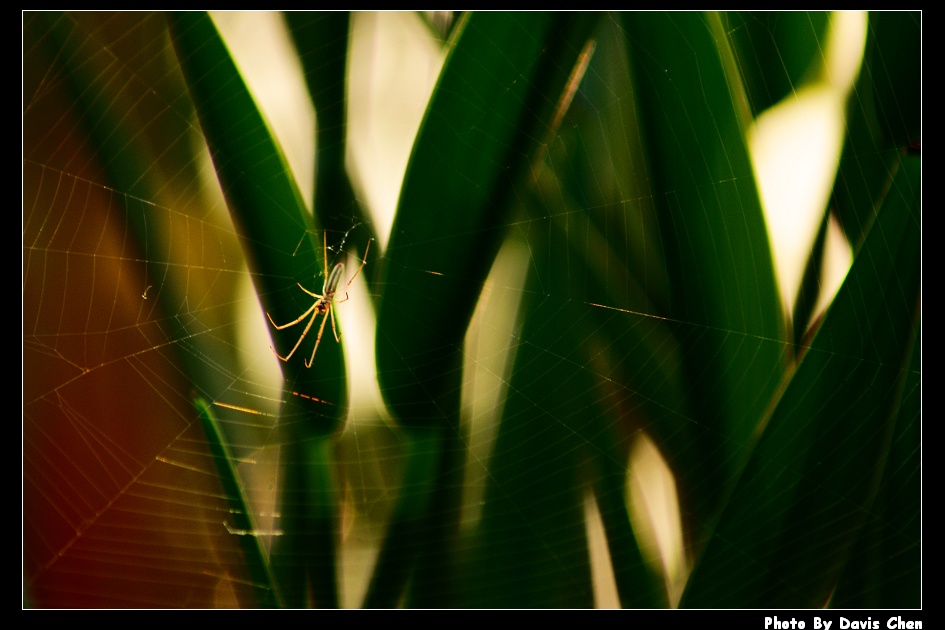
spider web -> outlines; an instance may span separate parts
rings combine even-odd
[[[309,391],[284,392],[267,322],[222,195],[161,14],[26,14],[23,27],[23,576],[25,605],[40,607],[232,607],[253,604],[254,592],[241,538],[255,536],[265,551],[283,532],[279,517],[280,457],[285,438],[278,416],[285,394],[316,406],[341,404]],[[557,139],[549,143],[546,164],[561,177],[590,181],[598,197],[578,201],[591,211],[633,207],[600,230],[621,233],[625,250],[615,256],[625,267],[644,270],[637,278],[577,263],[569,250],[535,251],[544,235],[560,229],[582,234],[585,248],[597,248],[595,227],[565,199],[544,199],[547,216],[511,212],[504,220],[509,235],[484,282],[466,340],[463,395],[466,459],[461,524],[472,532],[497,509],[528,521],[534,502],[510,491],[497,498],[488,490],[499,474],[492,456],[503,434],[510,388],[522,394],[536,355],[570,365],[575,381],[561,384],[562,409],[584,399],[573,391],[590,381],[611,410],[589,415],[620,438],[627,452],[634,531],[675,604],[692,568],[695,543],[683,534],[676,484],[656,442],[639,422],[621,420],[637,392],[601,367],[619,363],[620,341],[586,334],[585,317],[633,329],[653,347],[716,334],[739,341],[742,353],[793,352],[795,344],[733,326],[708,330],[698,317],[670,317],[654,302],[628,309],[634,290],[657,296],[665,281],[655,200],[675,191],[633,189],[618,180],[638,165],[640,139],[610,131],[615,117],[631,113],[632,93],[614,77],[623,73],[611,33],[602,35]],[[387,246],[400,185],[414,136],[446,53],[441,44],[414,14],[357,14],[352,21],[349,87],[349,168],[381,250]],[[360,606],[397,496],[404,455],[403,436],[381,400],[372,354],[375,340],[372,292],[412,290],[357,279],[337,312],[350,380],[349,414],[333,454],[338,473],[341,605]],[[751,141],[755,156],[786,154],[785,144],[808,145],[808,185],[777,177],[787,166],[756,167],[773,240],[784,313],[793,313],[806,262],[827,204],[843,136],[843,101],[861,63],[855,51],[829,91],[795,93],[794,104],[817,104],[821,126],[808,124],[778,137],[791,114],[775,106],[757,121]],[[310,105],[281,110],[285,103],[308,102],[279,17],[255,13],[248,22],[234,14],[214,17],[291,162],[293,174],[311,207],[314,120]],[[598,506],[588,489],[577,501],[584,530],[571,535],[575,550],[589,549],[593,589],[584,599],[599,606],[619,606]],[[238,526],[194,404],[205,400],[216,415],[252,512],[253,529]],[[836,221],[824,224],[825,267],[812,320],[831,300],[851,263],[850,246]],[[517,474],[544,478],[529,495],[551,497],[571,491],[546,475],[580,467],[566,448],[542,463],[531,459]],[[330,232],[328,259],[356,269],[361,256],[348,237],[363,226],[351,221],[345,230]],[[528,337],[520,315],[539,294],[541,333]],[[546,545],[549,573],[572,565],[559,549]],[[567,355],[576,343],[589,343],[597,363]],[[323,270],[305,269],[308,290],[321,292]],[[748,182],[729,180],[699,194],[717,196]],[[701,425],[695,413],[666,409],[684,425]],[[577,425],[561,422],[552,440],[567,441]],[[595,129],[575,146],[568,126]],[[784,201],[790,188],[810,193],[807,200]],[[536,278],[528,273],[542,256],[551,261]],[[658,368],[671,370],[678,353],[667,352]],[[310,353],[318,321],[298,351]],[[546,442],[521,439],[523,455]],[[278,333],[296,339],[305,323]],[[312,299],[298,290],[300,315]],[[277,245],[290,255],[299,244],[295,240]],[[258,39],[240,47],[240,29]],[[712,466],[712,455],[686,452]],[[705,373],[697,380],[710,387],[715,375]],[[736,301],[747,288],[728,287]],[[811,151],[816,138],[834,139]],[[773,214],[781,202],[789,219]],[[327,329],[321,343],[335,343]],[[826,167],[809,157],[823,154]]]

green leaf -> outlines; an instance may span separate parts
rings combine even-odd
[[[652,423],[651,428],[660,444],[669,444],[668,455],[678,476],[684,507],[697,542],[705,533],[708,522],[718,510],[751,441],[751,437],[780,382],[786,363],[783,326],[766,230],[743,132],[750,118],[743,105],[744,95],[719,16],[712,14],[680,13],[629,13],[623,15],[640,120],[671,291],[665,311],[680,346],[682,391],[687,393],[683,411],[688,420],[681,433],[675,424]],[[691,457],[685,445],[700,445],[701,457]]]
[[[753,114],[757,115],[795,92],[798,86],[822,65],[827,33],[830,23],[828,12],[783,11],[728,12],[724,17],[752,109]]]
[[[922,608],[921,477],[921,330],[917,322],[909,370],[904,378],[895,430],[883,471],[883,480],[865,526],[830,603],[832,608]]]
[[[247,566],[257,598],[256,605],[263,608],[272,608],[278,605],[277,596],[268,563],[259,544],[259,540],[255,534],[256,526],[251,517],[252,513],[233,465],[234,460],[224,439],[212,410],[205,400],[198,398],[194,401],[202,427],[207,438],[216,468],[226,496],[230,504],[234,527],[237,531]]]
[[[346,166],[347,148],[347,66],[351,15],[347,12],[313,12],[291,11],[286,13],[285,18],[302,65],[307,87],[315,107],[317,119],[314,208],[320,224],[329,233],[346,234],[353,225],[364,226],[352,233],[360,251],[364,251],[369,240],[374,240],[375,235],[371,223],[367,221],[360,204],[355,196]],[[370,264],[365,270],[370,274],[378,268]],[[371,252],[371,263],[378,257],[376,250]]]
[[[321,270],[327,279],[327,261],[312,234],[313,224],[283,156],[210,18],[204,13],[182,13],[169,16],[171,33],[226,200],[246,254],[263,308],[273,322],[289,322],[312,305],[312,297],[300,291],[296,283],[308,287]],[[283,509],[284,533],[273,555],[287,605],[304,605],[306,580],[312,581],[316,605],[335,608],[338,600],[334,576],[334,506],[326,476],[329,471],[327,441],[338,427],[346,410],[346,380],[341,346],[324,337],[312,368],[305,367],[307,346],[281,365],[285,379],[281,423],[291,435],[287,439]],[[300,334],[297,327],[286,333],[274,332],[274,346],[281,356],[288,356]],[[298,390],[332,404],[314,405],[290,393]],[[314,320],[307,320],[310,327],[308,340],[314,349]],[[329,312],[319,325],[323,331]]]
[[[505,210],[513,193],[511,188],[548,132],[558,100],[593,23],[586,15],[533,13],[484,13],[465,15],[454,31],[454,44],[447,59],[412,152],[387,253],[385,283],[408,289],[408,294],[388,292],[381,301],[378,317],[377,353],[378,371],[384,397],[400,421],[408,425],[438,425],[458,406],[458,353],[482,283],[496,254],[508,217]]]
[[[579,272],[583,252],[568,242],[582,240],[581,216],[571,216],[568,231],[535,220],[524,234],[530,244],[534,271],[527,284],[513,372],[497,438],[489,463],[489,476],[481,524],[472,550],[476,559],[470,568],[467,587],[473,605],[487,607],[592,607],[593,594],[586,540],[584,507],[586,479],[590,478],[604,525],[621,605],[633,608],[666,606],[666,595],[660,578],[652,573],[644,561],[631,526],[625,498],[627,452],[613,414],[631,405],[629,393],[604,375],[607,370],[605,343],[599,339],[602,320],[611,316],[579,299],[585,274]]]
[[[878,122],[889,145],[899,147],[913,145],[917,146],[921,143],[922,85],[921,64],[916,61],[921,58],[922,28],[921,13],[917,11],[906,12],[900,11],[880,12],[870,13],[870,29],[873,40],[867,68],[871,75]]]
[[[451,48],[413,148],[385,261],[384,284],[401,290],[385,292],[379,307],[376,357],[381,390],[397,421],[410,429],[434,428],[444,434],[429,441],[439,446],[436,484],[431,503],[431,520],[425,533],[427,544],[414,580],[414,605],[423,606],[452,601],[451,554],[460,497],[453,489],[461,478],[465,445],[458,431],[462,344],[475,303],[509,221],[508,208],[514,198],[516,182],[526,175],[534,157],[560,121],[556,116],[571,73],[597,19],[594,15],[557,13],[478,13],[465,15],[453,31]],[[383,585],[371,591],[398,594],[402,588],[397,579],[378,572],[373,580]],[[389,537],[384,547],[400,548],[403,542]],[[407,530],[394,522],[390,535]],[[420,492],[405,486],[404,497]]]
[[[834,588],[874,502],[901,409],[904,429],[915,425],[914,376],[910,368],[920,301],[920,159],[909,155],[903,161],[848,276],[772,416],[686,587],[681,607],[790,608],[823,606]],[[918,446],[916,431],[909,432],[909,443],[898,447],[911,461]],[[903,408],[903,393],[909,396],[909,407]]]
[[[921,56],[917,47],[920,40],[917,30],[921,28],[920,13],[874,12],[869,14],[869,27],[863,65],[850,99],[846,138],[833,195],[833,207],[849,240],[856,245],[860,242],[873,216],[875,206],[883,194],[903,148],[921,142],[920,111],[919,105]]]

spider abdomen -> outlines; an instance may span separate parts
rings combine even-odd
[[[336,292],[339,285],[344,276],[345,267],[344,263],[339,262],[335,266],[326,281],[323,288],[323,293],[324,299],[329,300],[332,295]]]

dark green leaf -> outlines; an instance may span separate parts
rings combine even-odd
[[[365,225],[352,233],[359,248],[363,252],[369,240],[374,238],[374,230],[366,221],[361,207],[355,197],[345,163],[347,152],[347,66],[351,15],[347,12],[309,12],[291,11],[286,14],[286,20],[303,67],[307,86],[316,110],[317,122],[314,205],[319,224],[330,233],[346,234],[353,225]],[[369,274],[378,268],[374,265],[367,268]],[[371,257],[372,263],[378,256],[375,250]]]
[[[691,13],[630,13],[623,16],[650,175],[671,292],[664,312],[677,337],[683,362],[681,388],[686,394],[684,413],[689,420],[685,435],[657,422],[651,427],[660,443],[680,442],[700,445],[703,455],[694,459],[681,449],[668,452],[678,476],[685,509],[698,540],[719,506],[781,379],[786,363],[782,320],[764,221],[743,133],[750,117],[741,105],[744,97],[719,16]]]
[[[248,260],[257,273],[252,276],[265,311],[274,322],[289,322],[312,305],[312,298],[301,292],[295,282],[310,286],[312,276],[327,272],[327,263],[311,232],[312,223],[285,160],[209,16],[201,13],[181,13],[169,17],[172,36],[223,190]],[[316,604],[324,608],[338,606],[334,574],[334,551],[333,504],[325,474],[328,468],[326,441],[337,428],[346,410],[346,382],[341,346],[324,337],[312,370],[305,366],[308,345],[281,365],[286,380],[281,420],[288,433],[283,504],[285,533],[273,555],[287,605],[304,606],[307,576],[312,576]],[[301,334],[296,326],[286,333],[274,333],[275,348],[286,357]],[[332,404],[313,405],[290,392],[299,390]],[[298,326],[311,326],[308,339],[314,350],[316,330],[311,319]],[[325,313],[320,325],[323,330],[330,313]],[[292,242],[300,243],[293,252]]]
[[[823,52],[827,44],[827,31],[830,24],[828,12],[778,11],[750,11],[746,12],[732,12],[725,15],[727,26],[752,108],[752,113],[756,116],[768,108],[794,93],[797,87],[810,75],[811,71],[819,69],[823,61]]]
[[[480,13],[465,15],[453,32],[453,43],[412,152],[387,253],[385,285],[402,289],[384,293],[379,310],[376,355],[381,389],[398,422],[407,427],[443,431],[432,443],[440,445],[435,468],[437,476],[430,507],[432,514],[414,582],[411,603],[421,607],[453,601],[452,550],[460,497],[453,489],[461,477],[464,452],[458,425],[462,343],[475,303],[508,222],[507,208],[514,198],[514,189],[561,118],[556,118],[569,79],[596,20],[594,14]],[[373,580],[383,585],[371,592],[398,592],[397,577],[378,573]],[[390,535],[410,530],[394,522]],[[404,496],[426,493],[405,486]],[[421,518],[398,509],[401,519]],[[397,540],[384,545],[399,547]]]
[[[859,243],[875,212],[875,207],[885,190],[902,148],[921,141],[919,98],[921,59],[916,30],[920,29],[919,14],[911,13],[870,13],[868,34],[862,69],[852,92],[849,107],[846,139],[833,196],[834,209],[849,240],[855,244]]]
[[[256,529],[251,517],[252,513],[233,465],[235,460],[229,451],[212,410],[205,400],[198,398],[195,402],[202,427],[207,438],[216,468],[232,511],[234,528],[240,531],[239,538],[257,598],[253,605],[264,608],[276,607],[278,603],[277,596],[267,560],[259,544],[259,539],[253,533]]]
[[[825,604],[839,578],[875,499],[901,408],[904,428],[915,425],[914,384],[910,360],[916,333],[920,288],[920,158],[906,156],[842,287],[773,414],[705,550],[690,578],[681,605],[689,607],[770,608],[818,607]],[[906,462],[914,461],[914,432],[905,449]],[[903,394],[907,394],[908,407],[903,408]]]

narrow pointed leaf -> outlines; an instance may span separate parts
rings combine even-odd
[[[312,299],[296,285],[311,286],[327,266],[312,230],[312,223],[284,157],[209,16],[203,13],[178,13],[168,17],[172,36],[226,200],[250,265],[255,271],[253,279],[264,310],[274,322],[289,322],[312,305]],[[345,411],[346,384],[341,346],[325,336],[318,348],[317,360],[310,369],[305,366],[307,348],[315,348],[314,330],[310,330],[308,344],[288,361],[279,361],[286,381],[281,421],[288,431],[282,518],[286,529],[272,555],[280,584],[292,586],[284,602],[294,607],[308,603],[303,590],[306,583],[314,585],[315,606],[336,607],[338,599],[334,575],[334,511],[329,493],[324,490],[327,451],[323,443],[337,429]],[[273,331],[274,349],[286,357],[301,334],[296,327],[285,332]],[[298,390],[332,404],[313,405],[290,392]]]
[[[920,247],[919,218],[921,162],[918,157],[906,156],[843,285],[772,416],[689,581],[681,605],[686,607],[787,608],[823,606],[834,588],[875,500],[902,403],[903,381],[913,382],[909,366],[916,330],[920,290]],[[914,418],[904,418],[905,425],[914,424]]]
[[[714,14],[686,13],[627,13],[623,17],[653,193],[671,289],[668,305],[662,315],[668,318],[680,345],[682,361],[682,390],[687,393],[685,407],[691,444],[701,444],[702,452],[697,459],[678,452],[669,454],[677,471],[686,514],[698,541],[721,502],[779,383],[786,364],[781,315],[767,234],[744,135],[751,114],[720,17]]]

